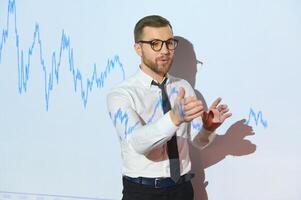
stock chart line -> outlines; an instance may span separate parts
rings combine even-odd
[[[127,112],[122,110],[120,107],[113,115],[110,111],[109,113],[110,117],[113,122],[114,126],[116,127],[118,122],[122,124],[124,127],[124,131],[123,133],[125,138],[138,126],[140,122],[139,121],[134,123],[134,125],[130,126],[129,123],[129,116]],[[260,110],[256,115],[256,113],[251,107],[250,109],[249,116],[247,121],[245,123],[246,125],[250,125],[253,118],[257,127],[261,123],[265,129],[269,126],[268,125],[267,121],[263,119],[262,113]],[[158,109],[161,105],[162,104],[162,100],[163,99],[159,98],[155,105],[155,107],[151,116],[147,121],[146,124],[148,124],[152,123],[156,113]],[[192,121],[191,123],[191,127],[197,131],[201,131],[202,127],[202,122],[198,121]],[[170,92],[169,97],[169,99],[172,94],[178,94],[178,90],[176,88],[172,88],[171,92]]]
[[[42,70],[42,74],[44,78],[45,107],[48,112],[49,106],[50,94],[54,87],[54,81],[58,86],[60,75],[59,73],[62,61],[62,56],[65,51],[67,53],[69,68],[69,72],[71,73],[73,80],[74,91],[77,92],[79,83],[81,98],[84,106],[86,109],[89,95],[95,84],[98,89],[104,87],[105,81],[114,68],[121,70],[123,81],[125,78],[125,71],[118,55],[112,56],[114,57],[108,60],[105,69],[101,72],[97,74],[97,66],[94,62],[92,74],[87,78],[83,77],[81,71],[75,67],[73,50],[70,37],[65,32],[63,28],[62,32],[58,57],[56,51],[52,51],[50,72],[47,72],[47,68],[43,54],[43,47],[41,37],[40,25],[36,23],[33,35],[33,39],[30,46],[27,50],[21,49],[20,44],[21,37],[18,32],[17,21],[17,8],[15,0],[8,0],[6,24],[3,29],[0,44],[0,65],[3,59],[2,56],[6,42],[11,35],[14,34],[17,53],[18,77],[18,90],[19,94],[26,93],[28,88],[28,82],[30,78],[31,58],[36,48],[39,53],[39,59]],[[11,18],[13,18],[14,26],[14,33],[9,34]],[[26,52],[27,54],[27,60],[26,57]]]
[[[129,116],[127,112],[122,110],[120,107],[113,115],[110,111],[109,114],[109,115],[115,127],[117,126],[117,122],[119,122],[122,126],[123,124],[124,129],[123,133],[124,137],[122,138],[126,138],[140,123],[140,121],[135,122],[134,125],[130,126],[129,123]],[[163,112],[162,103],[162,99],[163,98],[159,97],[155,105],[155,107],[153,110],[153,112],[149,118],[146,122],[146,124],[150,124],[153,122],[154,118],[160,107],[161,107],[161,111]],[[198,122],[192,122],[191,124],[193,129],[200,131],[202,126],[202,124]],[[168,95],[169,99],[171,99],[171,96],[175,94],[176,95],[178,95],[178,90],[176,87],[172,87]],[[181,114],[184,115],[184,114],[182,110]]]
[[[135,122],[134,125],[130,126],[129,123],[129,116],[127,112],[122,110],[122,108],[119,108],[113,115],[110,111],[109,114],[109,115],[115,127],[117,126],[117,122],[122,123],[120,124],[124,126],[124,132],[123,130],[124,137],[122,138],[126,138],[140,123],[140,121]],[[162,103],[162,97],[159,97],[155,105],[155,107],[152,114],[148,120],[146,120],[146,124],[148,124],[152,123],[153,120],[160,107],[161,107],[161,111],[163,112]],[[175,94],[178,95],[178,90],[176,87],[172,87],[168,95],[168,96],[170,100],[171,96]]]
[[[257,114],[251,107],[250,109],[248,119],[245,123],[245,124],[250,125],[252,118],[255,122],[256,126],[258,126],[260,124],[265,128],[269,127],[268,126],[268,125],[267,121],[263,119],[263,115],[261,111],[260,110]]]

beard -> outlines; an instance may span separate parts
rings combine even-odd
[[[167,73],[170,69],[173,62],[173,60],[172,58],[168,58],[168,61],[165,63],[160,64],[159,61],[160,63],[160,58],[157,58],[156,57],[155,62],[146,58],[145,56],[142,56],[142,60],[144,64],[154,72],[158,74],[166,75]]]

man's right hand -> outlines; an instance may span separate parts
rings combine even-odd
[[[202,101],[197,99],[196,97],[190,97],[184,98],[185,96],[185,91],[183,87],[180,87],[179,90],[178,96],[175,101],[174,106],[171,110],[170,112],[170,116],[175,125],[178,126],[182,123],[185,122],[189,122],[198,117],[201,116],[204,110]]]

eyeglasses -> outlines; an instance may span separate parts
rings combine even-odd
[[[176,49],[176,48],[178,44],[178,40],[173,38],[166,40],[165,41],[157,39],[156,39],[149,41],[145,41],[141,40],[137,42],[140,43],[144,43],[149,44],[154,51],[160,51],[162,48],[164,43],[165,43],[168,50],[172,50]]]

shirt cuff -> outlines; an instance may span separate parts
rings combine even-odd
[[[208,140],[209,140],[208,143],[203,143],[199,141],[201,140],[197,139],[197,146],[198,146],[202,149],[203,149],[209,146],[214,140],[216,136],[216,133],[205,129],[203,126],[201,130],[198,134],[204,134],[208,135],[209,133]]]

